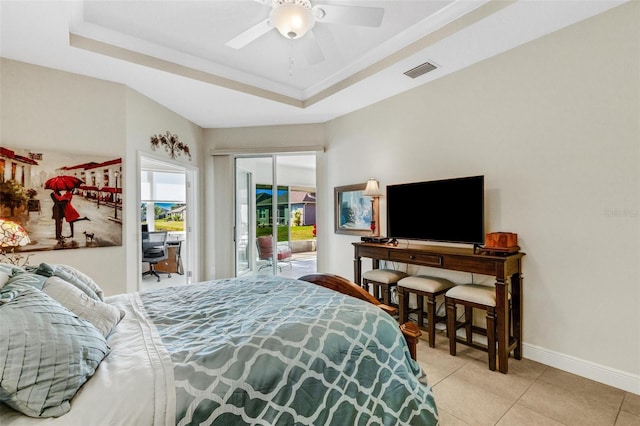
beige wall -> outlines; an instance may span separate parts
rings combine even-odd
[[[322,124],[307,124],[303,125],[271,126],[265,126],[246,128],[205,129],[205,139],[206,149],[211,150],[238,149],[243,150],[255,148],[286,148],[292,146],[306,146],[323,145],[325,142],[325,126]]]
[[[121,85],[4,59],[1,64],[1,114],[0,145],[38,150],[64,150],[72,153],[93,154],[103,156],[124,157],[126,138],[126,111],[124,107],[127,89]],[[112,293],[125,290],[126,273],[125,250],[122,246],[91,249],[37,252],[30,258],[30,263],[36,265],[41,262],[65,263],[86,271],[86,265],[91,265],[91,275],[108,292]],[[127,169],[123,158],[123,171]]]
[[[640,393],[640,218],[639,214],[640,174],[640,66],[639,5],[634,2],[396,97],[330,122],[327,127],[326,184],[319,183],[319,198],[330,200],[331,187],[365,181],[370,175],[380,179],[381,186],[396,183],[484,174],[487,200],[487,231],[517,231],[522,249],[527,254],[524,260],[524,355],[571,370],[622,372],[620,382]],[[318,245],[328,256],[318,269],[352,277],[352,242],[358,238],[332,234],[331,222],[325,222]],[[386,199],[381,197],[382,233],[386,231]],[[472,276],[456,273],[452,278],[459,283],[471,282]],[[324,219],[332,216],[332,203],[324,203],[322,208]],[[419,209],[415,211],[415,222],[419,227]]]
[[[127,171],[128,182],[134,182],[128,195],[127,212],[127,226],[129,230],[126,234],[125,245],[127,249],[127,286],[126,291],[137,291],[138,278],[141,274],[139,229],[140,229],[138,198],[139,200],[139,154],[143,154],[149,158],[155,158],[164,162],[178,164],[193,170],[196,182],[191,183],[200,192],[203,172],[203,152],[201,148],[202,144],[203,132],[201,128],[173,112],[135,91],[128,89],[127,94],[127,134],[126,156],[130,165]],[[179,136],[179,140],[190,146],[191,159],[182,154],[174,159],[170,158],[165,150],[161,148],[156,150],[150,149],[150,136],[163,134],[167,131]],[[203,203],[190,203],[189,208],[196,208],[196,224],[190,224],[191,231],[188,236],[188,240],[195,241],[195,245],[185,245],[184,258],[193,255],[189,250],[196,254],[202,253],[202,241],[198,236],[202,231]],[[194,277],[200,277],[202,266],[198,261],[196,265],[200,270],[192,271]],[[202,193],[198,192],[197,197],[202,198]]]
[[[187,165],[200,167],[202,130],[188,121],[136,92],[122,85],[5,59],[0,62],[1,123],[0,142],[2,146],[46,150],[62,150],[77,153],[122,157],[125,180],[124,199],[123,246],[76,250],[37,252],[30,259],[31,265],[44,262],[69,264],[89,273],[103,288],[107,295],[137,290],[138,278],[140,271],[139,253],[138,182],[138,153],[143,152],[171,161],[164,152],[153,152],[150,147],[150,136],[169,130],[192,148],[192,162],[182,156],[174,161]]]

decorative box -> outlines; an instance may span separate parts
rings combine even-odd
[[[485,237],[485,245],[483,249],[487,251],[503,252],[510,253],[519,251],[520,247],[518,246],[517,235],[516,233],[504,232],[497,232],[493,233],[487,233]]]

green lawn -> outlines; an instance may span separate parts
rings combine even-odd
[[[291,241],[304,240],[308,240],[313,239],[313,225],[306,226],[291,226]],[[287,226],[278,226],[278,241],[288,241],[287,230]],[[258,227],[257,230],[257,236],[271,235],[272,231],[272,227]]]
[[[313,239],[313,225],[306,226],[291,226],[291,239],[292,241]],[[180,232],[184,230],[184,222],[180,221],[175,221],[155,220],[155,230],[159,231]],[[287,232],[287,226],[278,226],[278,241],[288,241]],[[271,227],[259,227],[257,230],[257,236],[271,235],[272,229]]]
[[[155,220],[155,230],[158,231],[179,232],[184,231],[184,221],[175,221]]]

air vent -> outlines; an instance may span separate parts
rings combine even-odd
[[[426,62],[422,64],[417,66],[412,69],[405,72],[403,73],[409,77],[414,78],[414,79],[431,71],[435,70],[438,67],[428,62]]]

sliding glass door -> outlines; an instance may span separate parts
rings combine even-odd
[[[281,155],[237,156],[235,160],[235,211],[236,275],[258,274],[265,275],[280,275],[296,277],[315,272],[315,242],[313,233],[315,222],[315,155]],[[296,261],[302,251],[307,251],[304,262]]]

